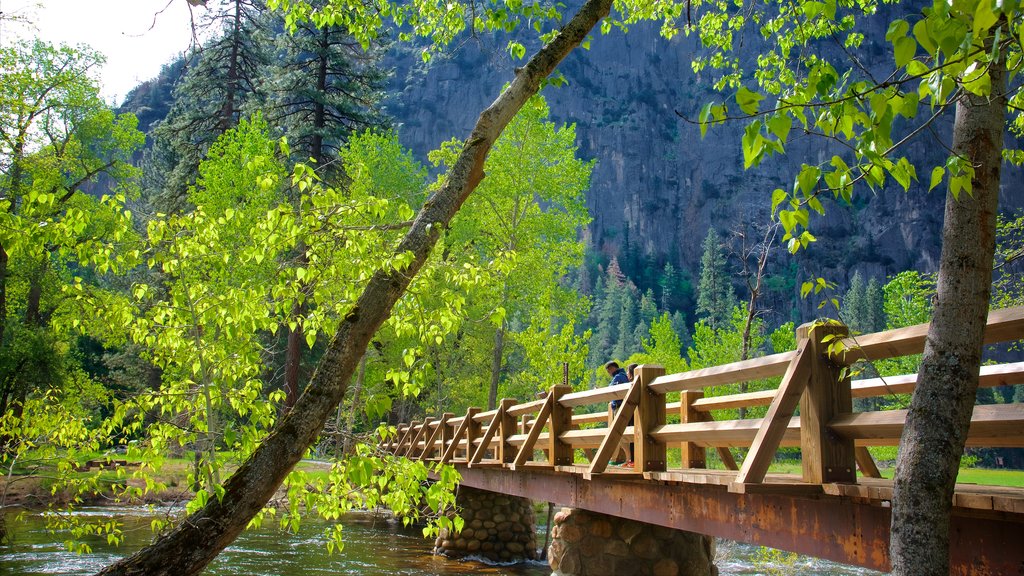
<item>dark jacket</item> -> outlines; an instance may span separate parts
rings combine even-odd
[[[609,386],[612,386],[620,384],[625,384],[630,383],[626,370],[621,368],[613,374]],[[622,400],[613,400],[610,404],[613,410],[617,410],[622,403]]]

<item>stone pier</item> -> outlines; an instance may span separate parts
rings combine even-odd
[[[699,534],[638,522],[572,508],[562,508],[555,516],[548,558],[554,576],[717,576],[718,571],[714,563],[715,543],[713,538]]]
[[[434,553],[454,558],[477,556],[493,561],[510,562],[537,559],[537,547],[535,531],[535,517],[530,499],[512,496],[460,486],[456,498],[460,516],[466,521],[462,533],[450,533],[443,529],[435,542]]]

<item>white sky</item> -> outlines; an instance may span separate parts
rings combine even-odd
[[[190,10],[186,0],[0,0],[0,11],[6,15],[22,15],[35,24],[34,28],[4,22],[0,31],[0,42],[6,45],[16,36],[29,38],[35,35],[53,43],[87,44],[106,56],[107,61],[101,73],[102,96],[109,102],[119,104],[129,90],[139,83],[154,77],[159,73],[161,66],[189,47],[191,40]]]

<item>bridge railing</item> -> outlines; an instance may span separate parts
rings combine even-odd
[[[587,477],[608,472],[612,457],[625,443],[633,443],[635,454],[634,472],[657,479],[667,472],[667,450],[679,447],[683,469],[706,468],[705,449],[716,449],[726,467],[736,471],[729,488],[742,493],[762,484],[779,446],[799,446],[805,484],[854,483],[858,466],[865,476],[880,476],[866,446],[898,444],[907,410],[854,412],[851,400],[914,391],[916,375],[850,381],[846,368],[858,360],[876,360],[922,352],[928,324],[849,338],[846,328],[837,324],[811,324],[799,327],[795,351],[675,374],[665,374],[662,366],[639,366],[634,382],[574,393],[568,386],[553,386],[543,398],[523,403],[504,398],[494,410],[469,409],[463,417],[447,414],[398,426],[398,434],[383,445],[386,450],[411,458],[466,464],[471,467],[544,468],[581,472]],[[969,446],[1024,447],[1024,403],[975,406],[967,442]],[[1024,337],[1024,307],[992,311],[984,334],[987,344]],[[991,387],[1024,383],[1024,362],[982,367],[980,386]],[[778,389],[705,398],[705,388],[782,376]],[[711,410],[768,406],[763,418],[712,420]],[[750,447],[740,466],[736,465],[728,447]],[[611,400],[622,400],[621,408],[613,415],[607,407]],[[667,402],[666,394],[680,392],[679,402]],[[604,428],[582,428],[583,424],[608,423]],[[669,413],[678,414],[679,423],[668,423]]]

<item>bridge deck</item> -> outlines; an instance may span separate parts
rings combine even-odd
[[[888,552],[892,480],[862,477],[857,484],[806,485],[797,474],[768,474],[762,484],[742,494],[729,490],[737,471],[691,469],[644,473],[622,468],[610,468],[605,474],[588,476],[586,466],[561,466],[526,465],[514,471],[494,463],[468,465],[456,462],[463,485],[607,514],[624,518],[787,550],[882,571],[890,570]],[[1024,489],[958,483],[951,522],[951,563],[954,575],[1023,574],[1024,552],[1019,545],[1019,535],[1024,532]]]

